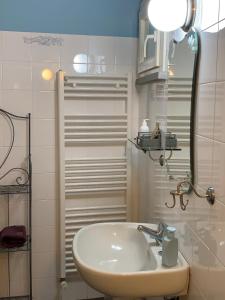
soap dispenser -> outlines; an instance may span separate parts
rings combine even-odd
[[[140,133],[149,133],[149,128],[147,124],[147,121],[149,121],[149,119],[144,119],[141,127],[140,128]]]
[[[166,266],[167,267],[172,267],[176,265],[177,264],[178,254],[178,240],[175,236],[176,228],[174,227],[168,226],[165,232],[165,234],[162,241],[162,265]]]

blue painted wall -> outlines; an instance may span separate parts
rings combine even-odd
[[[0,30],[13,31],[38,32],[60,33],[73,34],[96,35],[120,36],[125,37],[137,37],[138,28],[138,13],[140,2],[142,0],[0,0]]]

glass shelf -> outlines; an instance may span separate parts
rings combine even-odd
[[[0,195],[15,194],[25,194],[29,193],[29,185],[0,185]]]
[[[9,300],[7,299],[16,300],[29,300],[30,298],[30,296],[28,295],[24,295],[26,296],[15,296],[17,297],[13,296],[5,297],[0,297],[0,300]]]
[[[136,148],[145,152],[150,151],[180,151],[183,149],[179,148],[168,147],[166,148],[154,148],[146,147],[142,147],[135,142],[135,139],[134,141],[130,139],[127,140],[132,143]]]
[[[147,151],[145,152],[150,151],[180,151],[183,149],[179,148],[157,148],[153,149],[149,148],[142,148],[137,145],[136,146],[136,147],[143,151]]]
[[[29,239],[30,238],[27,238],[27,242],[21,247],[9,248],[1,248],[0,246],[0,254],[2,253],[6,253],[21,252],[26,252],[30,250],[31,250],[31,245]]]

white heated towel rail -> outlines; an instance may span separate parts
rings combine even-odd
[[[64,72],[58,71],[58,104],[59,138],[60,214],[60,235],[61,279],[65,279],[70,274],[76,272],[72,254],[72,240],[77,231],[84,226],[98,222],[127,221],[129,217],[130,166],[129,161],[127,138],[129,134],[130,102],[131,76],[64,76]]]

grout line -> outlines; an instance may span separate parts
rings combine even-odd
[[[204,139],[210,142],[214,142],[214,139],[201,135],[197,133],[196,135],[195,133],[195,137],[199,137]]]
[[[212,84],[214,85],[218,82],[216,81],[211,81],[209,82],[205,82],[199,83],[200,88],[202,86],[211,85],[209,84],[213,85]],[[225,81],[224,80],[224,82],[225,82]]]
[[[200,32],[201,33],[207,32],[207,28],[208,29],[215,26],[216,25],[217,25],[221,22],[219,21],[218,21],[214,23],[204,29],[201,29]],[[219,30],[216,32],[215,32],[216,34]],[[219,26],[218,27],[219,29]]]

